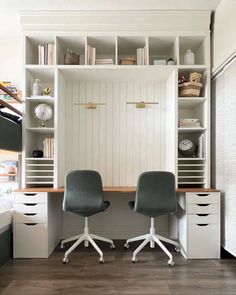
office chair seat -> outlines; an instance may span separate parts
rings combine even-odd
[[[136,212],[142,214],[146,216],[151,217],[151,222],[150,233],[140,236],[132,238],[127,240],[125,244],[125,248],[129,248],[129,243],[135,241],[144,240],[140,246],[133,252],[132,263],[137,261],[136,255],[149,243],[151,248],[155,247],[156,242],[161,248],[169,257],[168,264],[172,266],[174,263],[172,254],[168,250],[162,243],[161,241],[174,245],[177,251],[179,252],[179,243],[166,238],[155,234],[154,217],[171,213],[175,212],[177,205],[175,187],[175,177],[172,173],[168,172],[160,171],[152,171],[150,172],[144,172],[139,176],[136,194],[134,201],[129,202],[129,207]]]
[[[100,256],[100,262],[104,262],[103,253],[97,245],[94,240],[100,240],[111,244],[111,248],[115,247],[112,240],[95,235],[89,232],[88,221],[88,217],[98,213],[103,212],[110,206],[110,201],[103,201],[103,190],[101,177],[98,172],[89,170],[83,170],[81,171],[77,170],[71,172],[66,175],[65,186],[65,190],[63,202],[63,210],[69,212],[77,214],[85,217],[85,222],[84,233],[80,234],[64,240],[61,243],[61,248],[63,248],[64,244],[72,241],[77,240],[65,253],[65,255],[63,259],[63,263],[68,263],[68,256],[83,240],[86,248],[90,242]]]

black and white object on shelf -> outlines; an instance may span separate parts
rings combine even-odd
[[[193,157],[195,155],[196,147],[194,143],[189,139],[184,139],[180,141],[179,146],[179,152],[182,156],[187,157]]]

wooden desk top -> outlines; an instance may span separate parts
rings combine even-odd
[[[64,193],[64,187],[57,188],[41,187],[35,188],[25,188],[13,190],[16,192],[26,192],[24,193],[31,192],[39,192],[58,193]],[[133,193],[136,191],[136,187],[126,186],[114,186],[110,187],[106,186],[103,188],[104,192],[110,192],[129,193]],[[175,191],[179,193],[194,192],[220,192],[220,190],[213,189],[207,188],[179,188]]]

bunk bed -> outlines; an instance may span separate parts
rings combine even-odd
[[[17,109],[2,99],[0,99],[0,150],[13,151],[21,153],[22,149],[22,128],[21,123],[22,113]],[[0,243],[1,247],[0,256],[0,265],[6,262],[12,255],[12,232],[11,228],[13,211],[13,205],[12,194],[6,193],[0,191]],[[19,97],[11,92],[6,88],[0,84],[0,88],[18,102],[21,103],[21,101]],[[6,109],[10,110],[10,112],[4,110]]]

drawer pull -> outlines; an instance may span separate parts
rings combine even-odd
[[[36,213],[24,213],[24,215],[29,216],[34,216],[38,214]]]
[[[196,214],[196,215],[201,217],[211,215],[209,214]]]
[[[209,196],[209,194],[196,194],[201,197],[201,196],[204,197]]]
[[[209,204],[197,204],[197,206],[205,207],[211,205]]]
[[[35,193],[24,193],[25,196],[34,196],[38,194]]]
[[[32,226],[37,225],[37,223],[23,223],[28,226]]]
[[[38,204],[36,203],[24,203],[24,205],[29,206],[36,206]]]
[[[196,224],[199,226],[208,226],[210,224]]]

